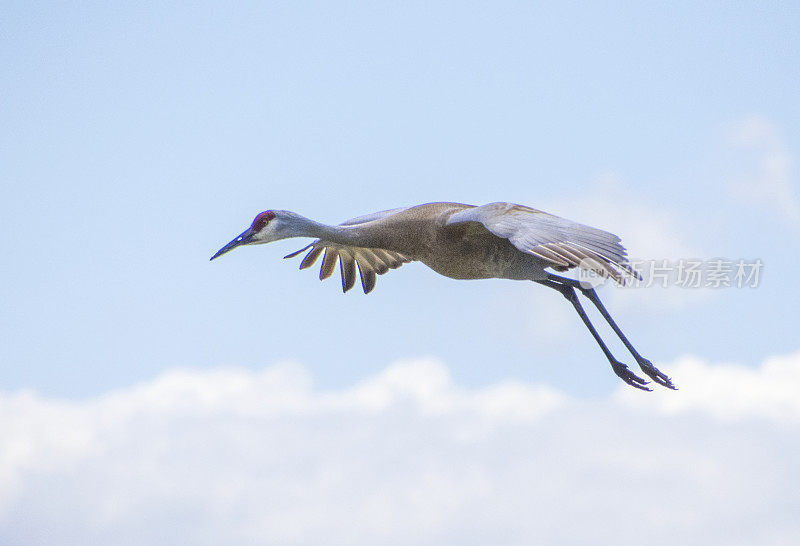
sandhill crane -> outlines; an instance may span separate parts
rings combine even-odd
[[[647,382],[614,357],[591,322],[580,303],[576,290],[592,302],[634,358],[644,374],[660,385],[674,389],[671,379],[637,352],[607,311],[594,289],[575,280],[547,272],[546,268],[561,272],[575,267],[592,270],[623,285],[627,277],[639,275],[630,267],[625,249],[616,235],[525,206],[503,202],[477,206],[455,203],[437,202],[384,211],[351,219],[337,226],[321,224],[290,211],[270,210],[258,214],[246,230],[212,256],[211,261],[239,246],[261,244],[292,237],[311,237],[317,240],[285,258],[308,251],[301,262],[300,269],[311,267],[324,252],[319,279],[329,278],[339,261],[344,293],[354,286],[357,264],[364,293],[369,293],[375,287],[376,277],[411,261],[419,261],[440,274],[455,279],[474,279],[497,278],[532,281],[560,292],[573,306],[609,361],[615,373],[628,384],[639,389],[648,390]]]

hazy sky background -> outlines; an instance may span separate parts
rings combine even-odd
[[[267,486],[297,501],[296,520],[272,513],[289,533],[274,535],[256,515],[248,525],[220,516],[217,532],[200,531],[198,541],[226,537],[230,526],[248,530],[242,541],[288,540],[322,509],[340,503],[335,492],[312,511],[300,492],[337,491],[335,475],[369,489],[396,469],[396,483],[430,483],[453,460],[487,473],[459,498],[475,501],[461,513],[442,510],[464,473],[436,483],[442,504],[417,505],[418,496],[387,493],[372,533],[352,535],[368,542],[397,536],[394,518],[440,515],[415,541],[465,541],[450,531],[470,519],[487,536],[525,543],[521,517],[478,519],[492,498],[534,502],[511,493],[532,460],[547,475],[591,419],[616,448],[663,454],[670,437],[686,465],[713,469],[701,479],[650,480],[651,466],[640,468],[642,484],[676,483],[672,528],[698,529],[720,514],[680,512],[682,494],[713,490],[756,464],[772,465],[776,484],[799,476],[781,473],[783,457],[799,444],[796,398],[800,372],[773,373],[767,362],[799,370],[795,288],[800,215],[796,158],[800,144],[800,8],[789,2],[731,6],[713,3],[592,3],[430,2],[129,4],[6,2],[0,3],[0,261],[0,405],[8,458],[0,464],[2,536],[48,542],[14,521],[61,522],[46,499],[54,479],[67,506],[77,493],[110,510],[92,525],[71,511],[58,529],[79,541],[126,535],[133,544],[157,511],[185,531],[258,496],[225,489],[206,505],[183,486],[228,466],[236,482]],[[288,209],[330,224],[378,210],[437,200],[481,204],[501,200],[523,203],[616,232],[636,258],[759,258],[766,264],[757,289],[704,290],[603,288],[600,294],[636,346],[683,389],[657,406],[655,422],[669,433],[634,439],[647,425],[631,407],[599,349],[561,296],[530,283],[499,281],[455,282],[417,263],[382,276],[373,294],[342,293],[338,277],[324,282],[281,257],[306,243],[300,239],[240,250],[210,264],[207,259],[264,209]],[[254,440],[200,455],[192,446],[225,443],[241,423],[219,424],[238,396],[214,391],[219,371],[233,369],[240,389],[277,366],[294,368],[315,385],[280,418],[247,413]],[[423,402],[366,405],[363,421],[338,406],[299,419],[295,412],[382,378],[396,368],[451,411],[443,421],[426,421]],[[435,395],[453,389],[507,408],[509,398],[496,385],[522,389],[521,410],[500,410],[502,426],[464,444],[448,442],[461,420],[473,427],[472,413]],[[615,455],[610,464],[566,458],[565,476],[579,474],[587,480],[525,492],[544,500],[555,491],[620,483]],[[771,542],[792,541],[800,531],[787,514],[800,503],[796,493],[757,482],[765,510],[776,510]],[[316,475],[320,482],[299,486],[322,453],[352,454],[400,442],[371,462]],[[294,475],[281,465],[242,464],[245,452],[271,453],[270,446],[292,446],[300,459]],[[98,486],[140,464],[141,501],[123,486],[117,492]],[[188,469],[167,496],[147,479],[174,474],[173,457]],[[330,425],[351,430],[354,440],[337,451],[324,431]],[[128,428],[139,410],[163,425],[156,433]],[[744,485],[704,504],[706,508],[754,496]],[[124,463],[154,433],[164,450]],[[731,449],[745,454],[729,473],[713,467]],[[550,438],[542,460],[520,438]],[[198,435],[186,445],[170,444],[187,422]],[[419,449],[433,461],[430,467],[404,466]],[[271,405],[272,397],[252,387],[252,406]],[[180,378],[204,384],[184,401]],[[319,524],[322,538],[346,517],[341,514]],[[750,503],[731,518],[761,521]],[[150,515],[137,511],[155,498],[169,498]],[[775,449],[749,451],[754,433]],[[395,423],[412,438],[382,436]],[[769,422],[730,428],[730,418]],[[164,379],[175,376],[178,391],[159,389]],[[430,370],[445,373],[449,387],[429,377]],[[127,407],[105,419],[106,403]],[[503,478],[492,472],[503,466],[520,470]],[[104,477],[95,468],[123,460]],[[661,498],[654,484],[642,502]],[[100,518],[92,502],[80,510]],[[759,408],[778,399],[774,413]],[[629,424],[633,437],[617,441]],[[398,361],[424,363],[405,369]]]

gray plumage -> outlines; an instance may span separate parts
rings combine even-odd
[[[453,278],[543,278],[542,270],[547,266],[559,272],[576,267],[590,269],[623,285],[627,276],[638,276],[629,266],[627,254],[618,237],[610,233],[528,207],[509,203],[493,203],[479,207],[455,203],[431,203],[414,207],[393,209],[359,217],[343,222],[340,226],[360,226],[371,233],[370,239],[380,239],[383,247],[375,248],[346,245],[320,239],[285,257],[290,258],[308,250],[300,265],[300,269],[311,267],[324,250],[325,256],[320,272],[320,279],[328,278],[339,259],[343,291],[348,291],[354,284],[353,261],[358,268],[363,290],[367,294],[375,287],[375,278],[412,260],[419,260],[438,272]]]
[[[649,391],[645,381],[612,355],[581,306],[577,294],[581,293],[593,303],[648,377],[662,386],[675,389],[670,379],[636,351],[613,320],[594,290],[574,280],[549,273],[546,269],[561,271],[576,268],[591,270],[620,284],[630,277],[640,278],[630,265],[625,249],[616,235],[535,209],[517,204],[499,202],[480,206],[443,202],[436,202],[405,208],[394,209],[358,217],[334,226],[319,223],[289,211],[266,211],[257,215],[251,226],[212,256],[212,260],[239,246],[265,243],[291,237],[310,237],[316,240],[285,258],[291,258],[306,252],[300,263],[300,269],[310,268],[322,257],[319,275],[320,281],[331,277],[338,262],[344,293],[354,287],[358,273],[364,293],[369,293],[375,288],[377,277],[410,261],[420,261],[438,273],[454,279],[475,279],[498,278],[533,281],[558,291],[571,303],[607,357],[615,373],[631,386]]]

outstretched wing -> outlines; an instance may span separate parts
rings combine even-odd
[[[408,256],[384,249],[356,247],[337,244],[321,240],[317,240],[301,249],[284,257],[292,258],[308,250],[300,264],[300,270],[311,267],[323,255],[319,276],[320,280],[326,279],[332,275],[338,261],[340,265],[343,292],[350,290],[355,284],[357,264],[363,291],[366,294],[372,291],[376,283],[376,275],[381,275],[392,269],[398,268],[405,263],[412,261]],[[339,225],[354,225],[380,219],[405,210],[405,208],[384,211],[351,219]]]
[[[493,203],[453,213],[447,220],[445,226],[468,222],[475,222],[481,224],[494,235],[509,240],[518,250],[537,256],[554,269],[562,271],[575,267],[592,270],[605,277],[609,277],[621,284],[625,285],[625,275],[641,278],[630,266],[626,251],[616,235],[535,209],[510,203]]]

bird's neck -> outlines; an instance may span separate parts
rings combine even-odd
[[[297,214],[293,214],[291,227],[289,237],[311,237],[320,239],[324,241],[343,245],[367,247],[371,246],[369,231],[362,226],[333,226],[317,222]]]

